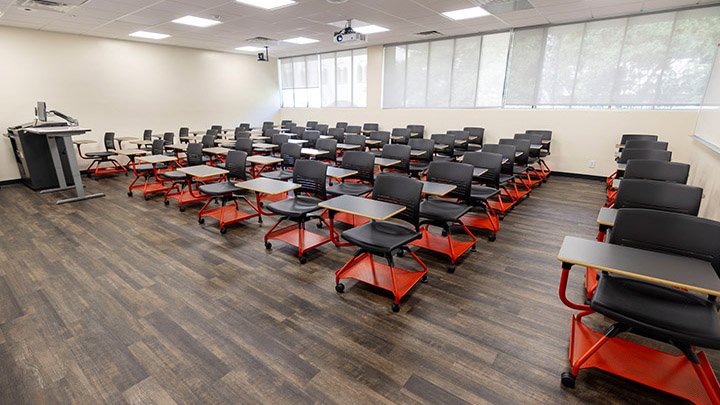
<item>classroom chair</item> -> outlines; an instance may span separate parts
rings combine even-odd
[[[457,157],[461,156],[468,151],[469,135],[470,137],[469,131],[453,130],[447,130],[446,134],[455,136],[454,151],[454,156]]]
[[[235,134],[234,132],[234,137],[236,140],[242,138],[250,138],[252,134],[251,133],[250,131],[241,131],[236,129]]]
[[[343,130],[344,132],[348,125],[348,123],[346,122],[337,122],[335,126],[335,128],[339,128]]]
[[[378,131],[379,129],[379,124],[377,123],[364,123],[362,129],[364,131]]]
[[[329,163],[334,165],[337,164],[337,140],[333,139],[318,139],[316,143],[316,149],[327,151],[328,152],[314,157],[318,160]]]
[[[291,125],[293,125],[293,121],[291,120],[282,120],[281,123],[281,128],[287,128]]]
[[[271,135],[270,131],[274,130],[274,122],[271,122],[267,121],[263,123],[262,128],[262,132],[264,136],[269,136]]]
[[[346,135],[347,134],[360,134],[362,129],[361,128],[360,126],[354,125],[350,125],[345,128]]]
[[[300,144],[288,143],[283,143],[280,147],[280,155],[279,157],[283,159],[278,170],[263,172],[259,176],[277,180],[285,181],[293,178],[293,168],[297,160],[300,160],[302,147]]]
[[[454,273],[456,265],[456,260],[469,250],[475,251],[476,238],[461,220],[471,209],[470,202],[473,171],[474,167],[470,164],[453,162],[432,162],[427,170],[426,181],[453,185],[457,187],[445,195],[446,198],[427,198],[420,205],[420,230],[423,234],[421,239],[413,241],[411,245],[443,254],[450,257],[450,263],[447,268],[447,272]],[[452,226],[460,226],[471,239],[471,241],[459,241],[452,238]],[[431,225],[442,228],[443,236],[432,234],[428,231]]]
[[[433,161],[435,146],[435,141],[432,139],[422,139],[416,138],[414,139],[408,139],[408,145],[411,150],[422,151],[422,155],[415,155],[411,156],[411,160],[409,166],[409,171],[413,177],[421,178],[423,173],[426,171],[429,165]]]
[[[81,157],[92,161],[86,170],[88,177],[94,176],[97,181],[99,175],[103,175],[119,173],[125,173],[127,176],[127,169],[117,161],[114,157],[119,155],[115,151],[115,132],[106,132],[104,136],[103,144],[106,151],[91,152],[87,152],[84,156],[80,150],[80,144],[77,145],[78,152]],[[112,167],[101,167],[101,163],[111,163]]]
[[[306,130],[302,136],[301,139],[308,141],[303,145],[303,146],[307,148],[314,148],[316,147],[316,143],[319,139],[320,135],[319,131],[315,130]]]
[[[329,125],[327,124],[319,124],[316,126],[316,130],[322,135],[328,135]]]
[[[405,224],[387,221],[371,221],[343,232],[342,238],[359,248],[350,260],[335,273],[336,291],[342,294],[345,290],[345,285],[339,281],[344,278],[352,278],[389,291],[394,295],[394,301],[391,307],[393,312],[398,312],[400,300],[418,281],[427,282],[427,267],[407,245],[423,236],[419,229],[419,209],[422,193],[423,184],[416,180],[390,174],[378,175],[371,199],[402,205],[406,208],[392,218],[404,222]],[[393,254],[405,250],[422,266],[422,271],[408,271],[395,266]],[[385,257],[387,265],[373,261],[373,255]]]
[[[624,164],[633,159],[655,160],[662,161],[671,161],[672,152],[670,151],[654,149],[634,149],[624,148],[618,160],[618,164]],[[614,179],[620,178],[625,174],[622,174],[616,170],[606,180],[607,187],[610,188]]]
[[[546,171],[547,167],[540,163],[541,157],[543,152],[542,147],[538,149],[529,148],[529,152],[527,165],[534,168],[534,170],[530,172],[531,177],[538,178],[543,182],[545,182],[550,172]],[[542,145],[543,138],[541,134],[527,133],[518,133],[514,135],[514,139],[521,139],[528,140],[531,145]],[[537,165],[537,169],[533,166],[531,165]]]
[[[565,387],[574,388],[580,369],[596,368],[698,403],[720,403],[720,386],[704,352],[696,350],[700,347],[720,350],[720,319],[715,296],[705,295],[630,277],[601,273],[597,288],[588,305],[573,303],[566,296],[568,278],[572,265],[563,262],[559,293],[562,302],[567,306],[580,312],[572,317],[570,348],[571,371],[562,373],[561,382]],[[707,270],[713,278],[720,274],[720,256],[717,243],[720,239],[720,222],[676,213],[641,209],[623,209],[618,212],[613,230],[608,243],[669,254],[673,257],[687,257],[708,263]],[[623,339],[618,335],[630,333],[675,346],[681,354],[675,354]],[[603,332],[598,332],[588,326],[582,319],[597,312],[614,323]]]
[[[342,195],[367,196],[373,189],[375,180],[374,171],[374,160],[375,156],[370,152],[354,151],[350,150],[345,153],[344,158],[340,167],[345,169],[357,171],[357,174],[342,179],[340,183],[334,184],[327,188],[327,192],[331,197]],[[357,226],[370,221],[365,218],[346,213],[337,213],[334,218],[334,221],[349,224],[353,226]]]
[[[420,139],[424,138],[424,134],[425,130],[424,125],[417,125],[411,124],[406,127],[409,131],[410,132],[409,137],[412,138],[420,138]]]
[[[516,178],[527,191],[529,193],[532,189],[532,187],[541,183],[542,177],[539,172],[529,165],[535,161],[530,159],[530,148],[531,142],[527,139],[512,139],[504,138],[499,140],[499,145],[514,145],[516,153],[520,152],[520,155],[515,157],[515,163],[512,169]]]
[[[455,136],[447,134],[432,134],[430,139],[434,140],[436,145],[445,145],[445,148],[437,150],[436,153],[435,160],[451,161],[455,159],[454,149],[455,147]]]
[[[484,133],[485,129],[481,127],[464,127],[463,130],[468,132],[470,136],[475,138],[469,140],[468,150],[475,151],[481,149],[484,139]]]
[[[409,139],[411,139],[410,134],[411,134],[411,130],[407,128],[393,128],[391,134],[391,138],[401,137],[397,139],[392,139],[392,143],[403,144],[408,144]]]
[[[318,121],[307,121],[306,125],[306,129],[315,130],[317,129]]]
[[[481,175],[472,178],[479,183],[471,185],[470,205],[474,208],[482,209],[485,217],[469,213],[460,218],[468,228],[485,229],[492,231],[488,238],[491,242],[496,240],[496,236],[499,229],[499,216],[492,207],[491,199],[497,199],[497,205],[502,206],[504,203],[500,195],[501,191],[500,178],[502,167],[503,156],[501,154],[489,152],[469,152],[464,155],[463,163],[471,164],[475,168],[488,170]]]
[[[272,246],[270,240],[275,239],[281,240],[298,248],[298,257],[301,264],[305,264],[307,260],[304,253],[330,241],[331,239],[306,230],[305,223],[312,219],[318,219],[321,223],[329,228],[329,224],[319,215],[311,214],[321,209],[318,204],[327,198],[326,189],[326,164],[318,161],[304,159],[300,159],[295,162],[295,166],[292,172],[292,182],[302,186],[295,190],[293,197],[270,203],[266,208],[270,211],[281,216],[276,223],[264,236],[265,247],[269,250]],[[284,220],[289,220],[298,224],[276,229]]]
[[[658,141],[658,135],[642,134],[623,134],[621,137],[620,145],[625,145],[628,141],[633,140],[654,141]]]
[[[246,131],[251,131],[251,124],[249,123],[240,123],[236,129],[236,133],[239,131],[248,132]]]
[[[401,162],[385,168],[381,167],[380,171],[386,170],[395,174],[409,175],[410,173],[409,167],[411,155],[411,149],[409,145],[393,144],[387,144],[383,146],[380,157],[382,158],[398,160]]]
[[[345,132],[343,128],[330,128],[327,134],[331,136],[339,143],[340,143],[344,142],[345,136]]]
[[[634,159],[628,161],[623,179],[642,179],[671,182],[683,184],[687,183],[690,168],[689,164],[674,162],[670,162],[655,160]]]
[[[374,156],[380,156],[383,146],[390,143],[390,131],[374,131],[370,133],[369,139],[381,142],[378,144],[368,145],[368,149],[376,155]]]
[[[639,140],[629,140],[624,144],[626,149],[647,149],[668,150],[668,142],[655,141]]]
[[[178,203],[179,212],[185,212],[185,205],[206,200],[211,196],[202,195],[198,192],[197,187],[200,183],[199,181],[191,178],[184,173],[174,170],[159,173],[160,179],[171,181],[171,185],[165,193],[164,198],[164,205],[170,205],[170,199],[176,199]],[[204,165],[203,160],[202,143],[189,143],[186,152],[186,160],[188,166]],[[203,179],[203,182],[217,181],[215,177],[210,179]],[[172,190],[176,190],[173,194]]]
[[[179,140],[182,143],[187,143],[190,141],[186,140],[181,139],[184,137],[188,137],[189,135],[189,128],[187,127],[181,127],[178,134]]]
[[[235,186],[236,183],[247,180],[246,168],[247,164],[246,159],[248,155],[245,151],[229,151],[225,163],[225,169],[229,171],[225,176],[225,180],[220,182],[200,185],[198,188],[201,193],[213,197],[198,211],[198,224],[204,224],[206,217],[216,218],[219,222],[220,230],[220,234],[225,234],[227,230],[227,225],[245,220],[254,217],[258,217],[258,222],[262,223],[262,218],[260,214],[259,208],[254,205],[244,196],[240,194],[244,191]],[[239,199],[245,201],[255,212],[250,214],[240,211],[237,201]],[[220,207],[207,209],[210,203],[217,200],[221,203]],[[232,202],[232,206],[227,206],[227,202]]]
[[[492,182],[489,177],[480,177],[479,180],[485,184],[500,190],[498,201],[489,201],[492,209],[497,211],[501,220],[518,202],[523,195],[522,189],[518,187],[514,173],[515,152],[516,148],[512,145],[486,144],[483,148],[483,152],[496,153],[501,155],[505,163],[501,163],[501,169],[496,183]]]

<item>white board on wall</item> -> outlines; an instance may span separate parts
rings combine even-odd
[[[720,52],[720,48],[716,48],[715,58],[714,62],[700,109],[697,120],[693,138],[719,153],[720,153]]]

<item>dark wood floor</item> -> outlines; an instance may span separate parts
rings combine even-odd
[[[556,177],[538,189],[502,222],[497,241],[478,240],[478,251],[467,256],[452,275],[445,272],[445,259],[424,252],[419,255],[430,266],[429,283],[416,285],[401,303],[401,313],[391,313],[389,294],[349,280],[344,295],[334,291],[334,272],[351,256],[353,249],[324,246],[309,255],[309,263],[299,266],[294,249],[277,242],[271,251],[266,251],[261,238],[273,220],[260,227],[255,220],[232,226],[226,235],[220,235],[215,220],[198,225],[195,206],[180,214],[175,204],[163,206],[160,196],[149,201],[125,196],[129,179],[125,176],[86,182],[88,191],[108,193],[106,198],[59,206],[52,203],[64,193],[40,195],[18,184],[0,188],[0,403],[397,403],[672,403],[680,400],[654,390],[595,370],[582,371],[575,390],[561,388],[559,375],[568,368],[568,341],[571,312],[556,297],[561,268],[555,257],[564,234],[592,238],[596,235],[595,217],[603,200],[603,186],[600,182]],[[582,299],[582,274],[577,270],[571,281],[571,298]],[[595,314],[591,322],[600,327],[608,322]],[[720,367],[719,353],[709,353],[712,364]]]

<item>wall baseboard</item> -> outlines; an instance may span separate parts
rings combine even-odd
[[[0,186],[5,186],[15,184],[19,184],[21,183],[21,179],[14,179],[10,180],[0,181]]]
[[[565,172],[552,171],[551,176],[556,176],[576,178],[599,181],[606,181],[606,177],[601,176],[584,174]]]

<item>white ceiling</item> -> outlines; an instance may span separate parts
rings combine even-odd
[[[282,44],[269,48],[272,58],[345,49],[331,41],[335,28],[327,23],[351,18],[386,27],[391,31],[367,35],[369,45],[418,40],[422,38],[412,34],[423,31],[436,30],[447,36],[453,36],[507,28],[564,22],[667,9],[706,3],[717,3],[719,0],[529,0],[534,8],[454,22],[439,13],[475,6],[482,3],[471,0],[349,0],[342,4],[331,4],[324,0],[296,0],[298,4],[274,10],[265,10],[241,4],[233,0],[91,0],[65,14],[45,11],[25,11],[16,6],[16,0],[0,0],[0,25],[164,44],[231,52],[237,47],[254,44],[246,42],[248,38],[262,36],[280,40],[301,36],[317,39],[321,42],[306,45]],[[187,15],[218,19],[224,23],[208,28],[196,28],[172,23],[169,21]],[[168,34],[173,37],[158,41],[129,37],[128,34],[139,30]]]

